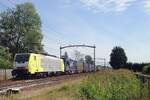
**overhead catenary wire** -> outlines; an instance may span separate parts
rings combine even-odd
[[[45,27],[43,28],[46,29],[49,33],[53,33],[50,35],[55,35],[57,37],[54,37],[62,41],[67,44],[75,44],[73,42],[65,39],[64,37],[67,37],[65,35],[59,32],[58,32],[51,27],[49,26],[50,27],[46,27],[46,26],[47,25],[43,24]]]
[[[60,54],[58,54],[59,52],[59,48],[55,48],[51,47],[47,44],[45,44],[48,48],[46,49],[48,49],[52,52],[58,55]],[[51,54],[51,53],[50,52],[50,54]]]
[[[15,5],[17,5],[11,0],[7,0],[10,4]]]
[[[44,39],[45,38],[44,40],[50,45],[52,43],[56,43],[59,48],[60,46],[61,45],[66,45],[68,43],[66,43],[62,40],[59,39],[55,37],[45,35]],[[50,42],[51,42],[51,43],[50,44]]]
[[[0,6],[6,8],[10,8],[4,4],[0,2]]]

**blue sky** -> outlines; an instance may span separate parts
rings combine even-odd
[[[111,50],[114,46],[120,46],[124,48],[126,53],[128,57],[128,61],[137,62],[150,62],[150,51],[149,53],[150,47],[149,45],[150,41],[150,0],[43,0],[45,1],[39,0],[0,0],[0,11],[4,11],[7,7],[14,7],[15,4],[26,2],[32,2],[37,10],[41,18],[42,24],[42,31],[44,35],[44,39],[43,41],[44,47],[46,51],[52,54],[59,55],[59,45],[77,44],[81,44],[96,45],[96,57],[105,58],[109,61],[109,57]],[[85,53],[92,53],[92,50],[82,49],[78,49]]]

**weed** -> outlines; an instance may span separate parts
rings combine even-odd
[[[91,76],[88,76],[81,84],[79,90],[80,95],[81,99],[92,100],[139,100],[146,97],[148,88],[145,86],[147,88],[142,88],[141,90],[141,86],[139,81],[132,72],[122,70],[124,71],[110,71],[99,73],[97,73]],[[144,96],[145,94],[145,97],[142,97]],[[141,96],[142,94],[143,96]]]

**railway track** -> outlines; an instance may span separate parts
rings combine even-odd
[[[55,76],[46,78],[36,79],[22,80],[16,81],[12,81],[6,82],[6,85],[5,82],[1,84],[0,85],[0,95],[8,95],[12,93],[17,93],[25,89],[29,89],[33,87],[35,87],[47,85],[54,85],[60,83],[60,82],[65,80],[74,79],[85,76],[90,73],[81,73],[79,74],[65,75],[59,76]]]

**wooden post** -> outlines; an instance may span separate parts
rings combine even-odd
[[[104,66],[106,69],[106,59],[104,57]]]
[[[7,78],[6,67],[5,68],[5,81]]]

